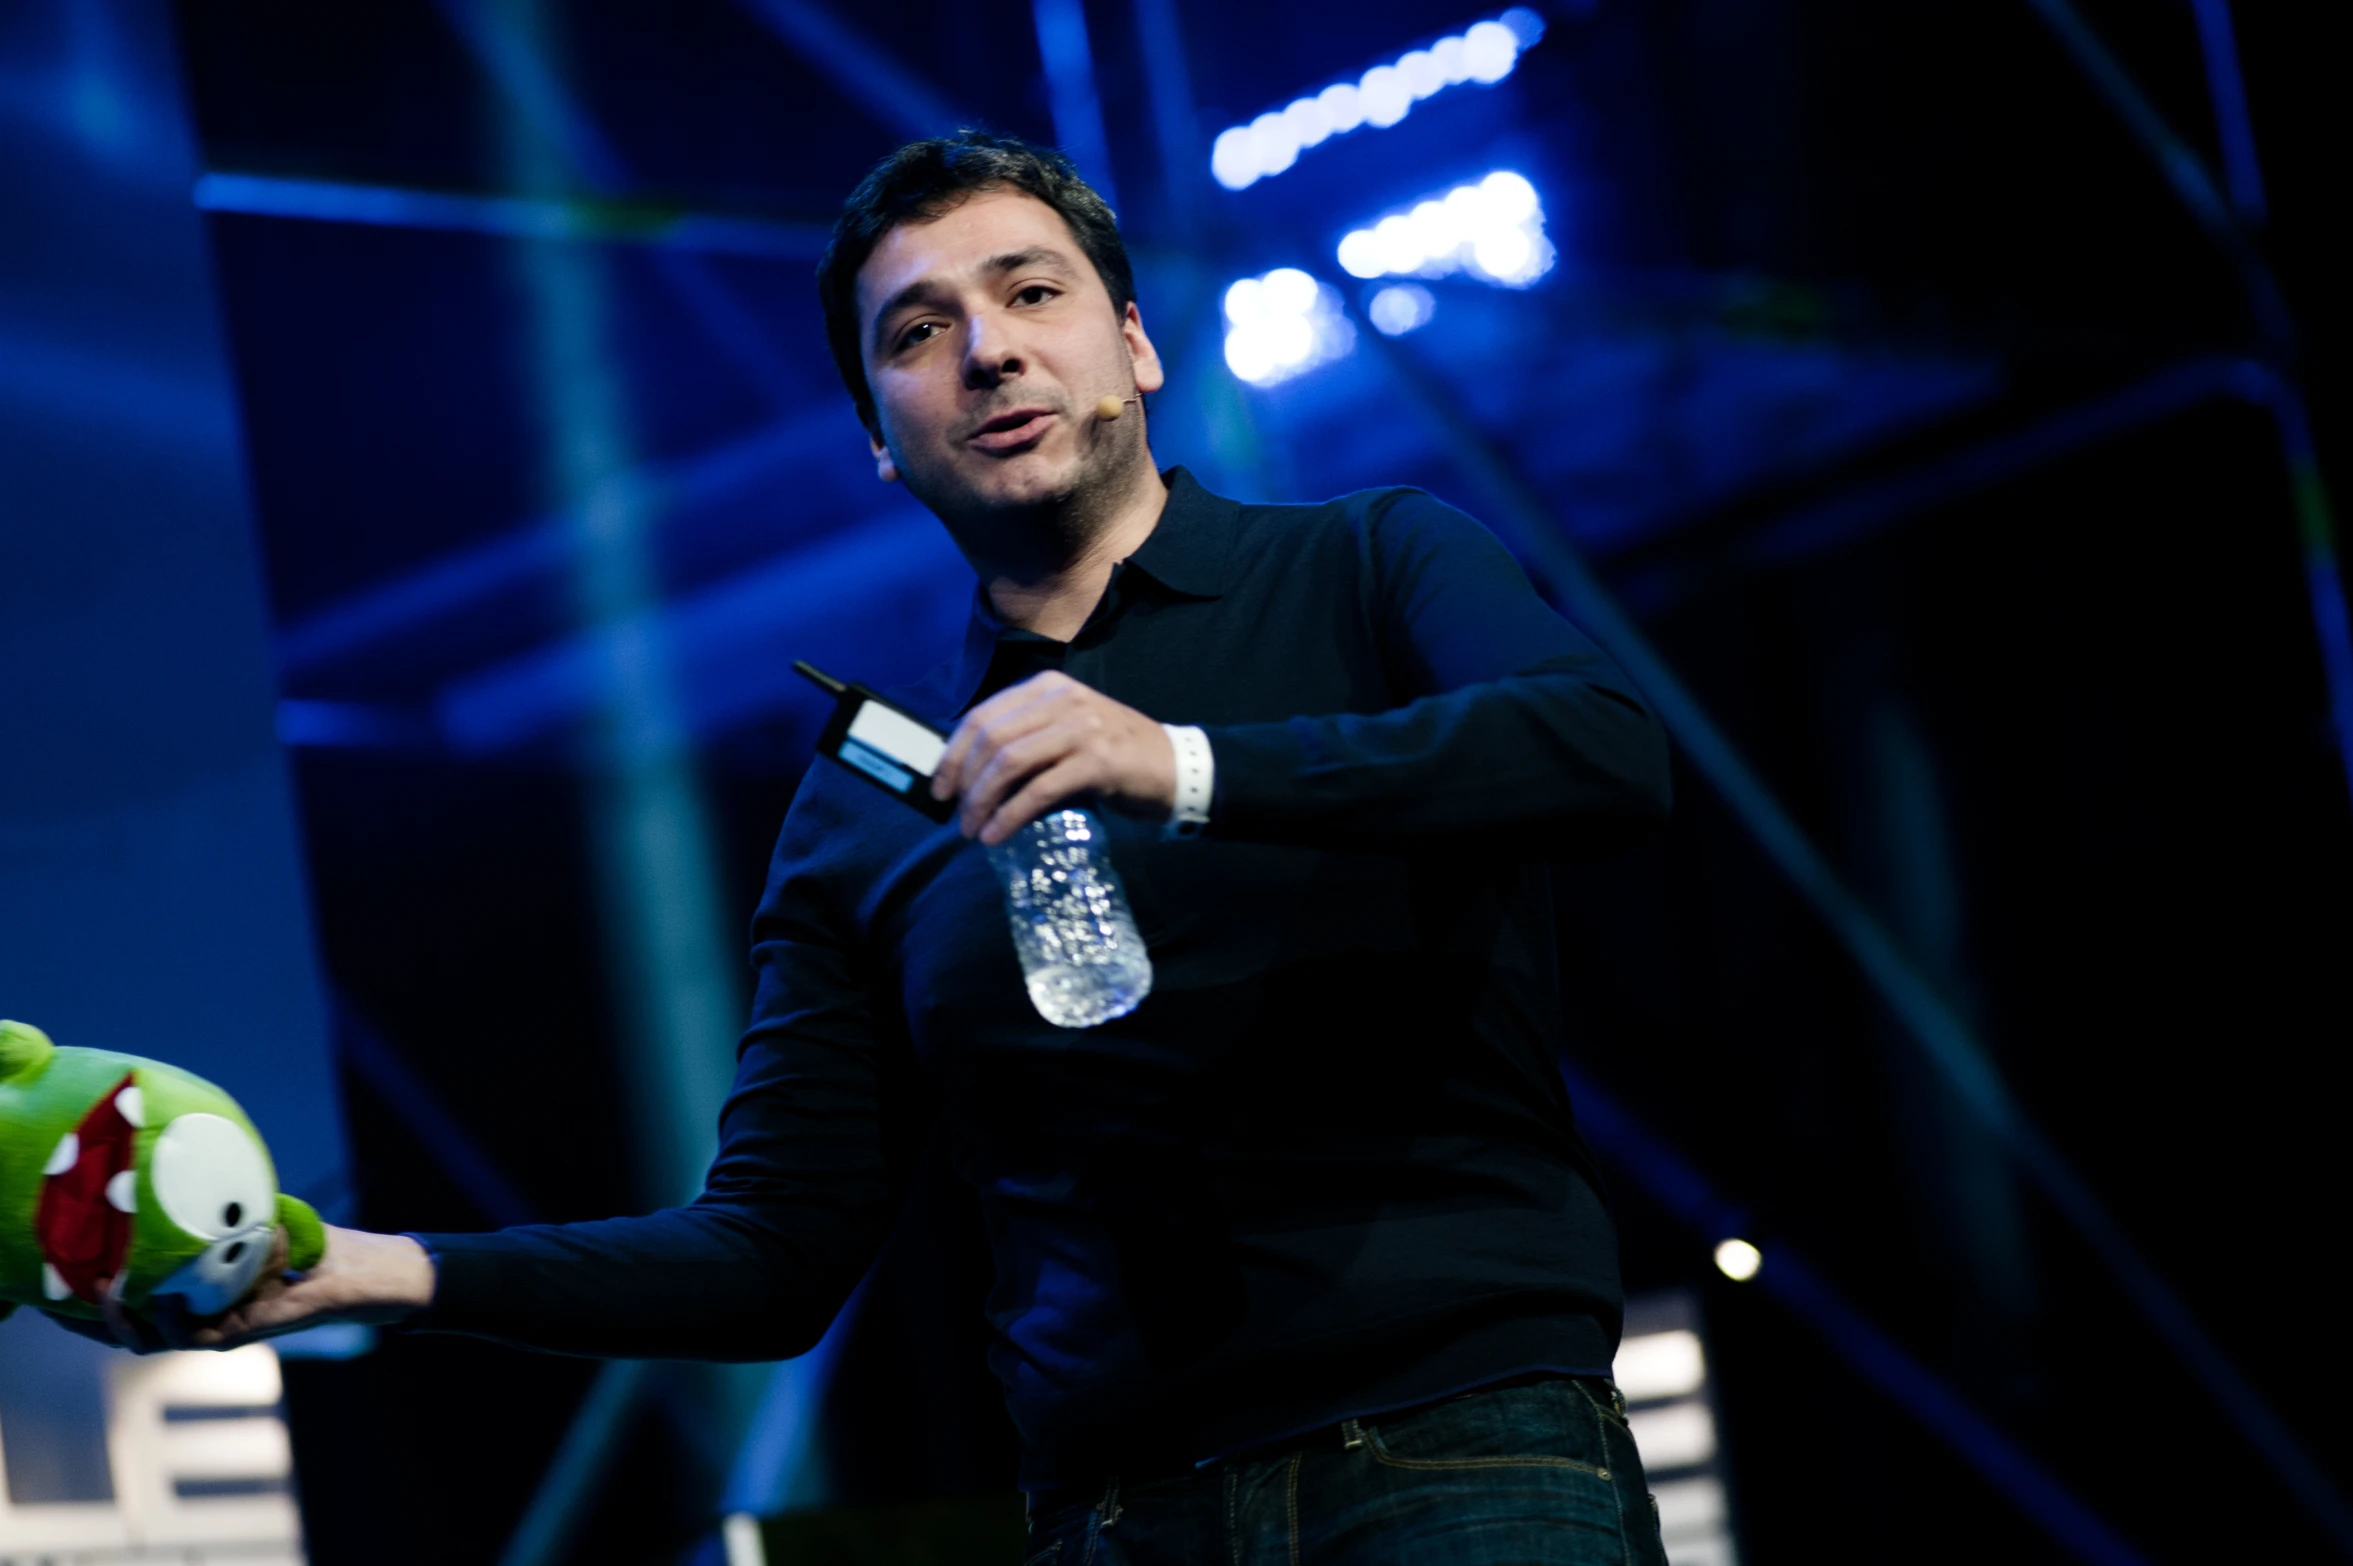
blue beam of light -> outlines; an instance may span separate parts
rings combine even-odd
[[[497,84],[510,112],[507,130],[539,139],[531,154],[540,168],[540,184],[519,188],[523,194],[542,197],[574,195],[583,186],[608,198],[626,191],[636,182],[624,158],[569,90],[528,6],[513,0],[439,0],[440,8],[477,63]],[[796,379],[769,342],[734,299],[722,280],[708,271],[697,246],[655,246],[656,271],[686,305],[708,338],[781,411],[796,399],[789,393],[777,394]],[[736,231],[731,220],[719,219],[719,233],[703,228],[704,238],[758,238]]]
[[[860,1314],[874,1273],[870,1271],[840,1310],[819,1342],[802,1356],[774,1364],[750,1420],[718,1508],[721,1513],[771,1517],[825,1503],[829,1486],[821,1423],[824,1402],[844,1346]]]
[[[337,996],[335,1007],[336,1038],[343,1062],[408,1131],[483,1218],[500,1227],[540,1222],[540,1214],[390,1042],[346,999]]]
[[[1415,103],[1457,85],[1492,86],[1512,73],[1519,55],[1541,38],[1545,26],[1535,11],[1516,6],[1498,18],[1480,22],[1425,49],[1411,50],[1394,62],[1374,66],[1354,82],[1339,82],[1220,133],[1212,147],[1211,174],[1222,187],[1237,191],[1290,169],[1304,151],[1364,127],[1387,128],[1402,122]]]
[[[2338,1543],[2353,1551],[2353,1515],[2325,1473],[2115,1221],[2088,1183],[2022,1111],[1975,1032],[1926,978],[1870,909],[1844,882],[1747,760],[1580,558],[1555,515],[1445,391],[1397,342],[1371,334],[1404,394],[1418,407],[1464,472],[1490,496],[1505,535],[1564,612],[1610,653],[1649,700],[1688,761],[1706,778],[1755,842],[1820,917],[1908,1036],[2103,1264],[2129,1301],[2185,1365],[2286,1487]]]
[[[1853,1370],[1921,1424],[2045,1532],[2092,1566],[2153,1566],[2151,1559],[2126,1541],[2023,1448],[1853,1305],[1786,1243],[1765,1236],[1754,1282],[1808,1324]],[[1717,1193],[1703,1173],[1581,1070],[1565,1062],[1561,1071],[1571,1093],[1579,1126],[1597,1150],[1634,1175],[1655,1201],[1711,1245],[1735,1235],[1755,1239],[1747,1215]]]
[[[857,102],[878,124],[909,138],[937,136],[975,121],[892,55],[868,40],[814,0],[738,0],[742,9],[776,38],[813,65],[828,82]]]
[[[1199,210],[1197,107],[1185,51],[1183,32],[1174,0],[1133,0],[1134,15],[1168,216],[1179,234],[1190,234]]]
[[[2322,656],[2348,792],[2353,792],[2353,646],[2334,515],[2309,432],[2305,400],[2293,370],[2300,357],[2298,327],[2243,210],[2226,201],[2201,159],[2172,130],[2147,95],[2069,0],[2028,0],[2031,6],[2163,175],[2179,200],[2236,269],[2247,308],[2261,334],[2277,387],[2273,402],[2292,490],[2315,632]],[[2330,1481],[2297,1453],[2298,1463],[2282,1470],[2292,1487],[2348,1555],[2353,1555],[2353,1513]],[[2227,26],[2218,40],[2203,17],[2207,63],[2217,90],[2217,112],[2226,115],[2244,95]],[[2254,174],[2251,129],[2242,145],[2250,179]],[[2227,63],[2229,83],[2218,78]]]
[[[759,712],[788,705],[807,691],[790,669],[792,658],[823,656],[830,645],[861,666],[870,663],[877,640],[921,640],[915,626],[937,627],[932,645],[947,645],[971,592],[969,573],[930,515],[911,511],[868,521],[663,606],[653,605],[449,684],[435,703],[439,733],[460,754],[485,755],[546,740],[605,713],[621,744],[651,744],[653,736],[631,736],[625,701],[630,661],[653,658],[673,674],[678,691],[664,717],[686,737],[708,736]]]
[[[2267,207],[2228,0],[2192,0],[2221,147],[2228,192],[2242,219],[2259,224],[2267,219]]]
[[[575,510],[561,509],[543,518],[451,554],[307,615],[280,633],[276,650],[281,669],[290,674],[309,672],[334,661],[423,630],[436,620],[570,566],[582,541],[581,519]],[[606,485],[636,490],[673,522],[699,508],[717,503],[843,447],[854,427],[842,411],[830,410],[787,419],[699,454],[672,462],[648,463],[603,480]],[[584,503],[602,503],[594,493]]]
[[[588,1507],[593,1492],[645,1387],[650,1366],[646,1361],[616,1360],[603,1363],[519,1524],[499,1557],[499,1566],[551,1566],[565,1558],[565,1546]]]
[[[2026,426],[1902,471],[1852,484],[1759,522],[1728,554],[1724,566],[1733,570],[1782,566],[1850,542],[1901,519],[2018,479],[2069,454],[2225,397],[2268,407],[2276,379],[2257,362],[2238,358],[2203,358],[2169,366],[2120,389],[2057,411]],[[1687,568],[1669,565],[1644,569],[1620,580],[1619,597],[1639,615],[1651,615],[1679,601],[1700,585]]]
[[[215,170],[198,178],[193,192],[196,205],[206,211],[327,222],[486,235],[511,239],[594,241],[806,262],[820,255],[830,231],[826,225],[692,212],[657,205],[567,197],[449,193],[358,183]]]
[[[1085,180],[1111,207],[1118,206],[1108,139],[1105,130],[1086,20],[1081,0],[1033,0],[1033,22],[1047,85],[1057,142]]]

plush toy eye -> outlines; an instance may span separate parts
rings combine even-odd
[[[166,1216],[178,1227],[196,1237],[212,1241],[234,1235],[274,1212],[275,1184],[264,1154],[250,1133],[225,1117],[199,1112],[176,1116],[158,1136],[149,1165],[150,1182]]]

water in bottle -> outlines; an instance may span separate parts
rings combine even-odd
[[[1067,808],[1052,811],[987,851],[1004,887],[1011,932],[1034,1006],[1049,1023],[1066,1028],[1089,1028],[1133,1010],[1152,988],[1152,968],[1121,883],[1108,858],[1103,824],[1088,810]]]

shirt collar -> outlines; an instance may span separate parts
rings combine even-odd
[[[1160,519],[1152,533],[1126,563],[1168,589],[1188,597],[1211,598],[1221,596],[1230,584],[1239,504],[1206,491],[1181,465],[1161,475],[1169,493]],[[951,713],[963,713],[988,672],[999,638],[1012,628],[991,606],[984,587],[977,583],[961,649],[948,692]]]

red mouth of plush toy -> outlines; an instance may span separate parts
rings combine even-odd
[[[71,1297],[96,1305],[101,1286],[121,1272],[130,1244],[134,1215],[115,1204],[114,1195],[128,1196],[128,1181],[115,1183],[134,1167],[136,1126],[118,1102],[136,1084],[128,1074],[86,1116],[74,1133],[73,1160],[43,1180],[35,1227],[37,1243],[55,1278],[48,1283],[53,1294],[60,1281]]]

